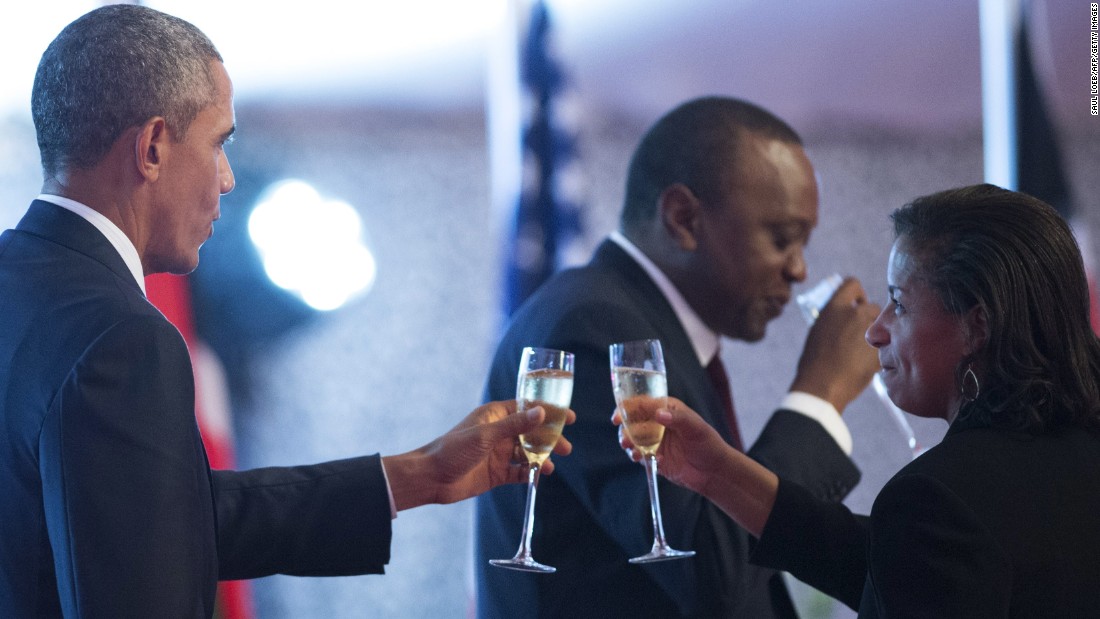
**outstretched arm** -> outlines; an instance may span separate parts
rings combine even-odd
[[[398,511],[428,504],[448,504],[478,495],[502,484],[524,482],[527,478],[527,465],[525,460],[517,458],[518,436],[533,429],[542,423],[545,414],[541,406],[515,415],[515,401],[489,403],[475,409],[454,428],[421,448],[400,455],[384,457],[383,462]],[[554,454],[567,455],[573,447],[563,436],[554,448]],[[555,466],[548,458],[543,465],[542,474],[550,474]],[[570,410],[565,424],[572,424],[577,416]]]
[[[703,495],[754,536],[760,536],[775,501],[778,485],[778,477],[760,464],[728,445],[717,432],[695,412],[678,399],[669,397],[667,409],[657,411],[657,421],[667,427],[658,453],[660,474],[673,482]],[[641,454],[635,450],[620,426],[620,442],[633,460],[641,460]],[[618,425],[622,420],[617,410],[611,421]]]
[[[667,427],[658,454],[660,473],[672,481],[704,496],[760,541],[751,558],[752,563],[786,571],[857,609],[866,571],[865,520],[853,515],[843,504],[821,501],[797,484],[779,478],[759,463],[731,447],[697,414],[678,400],[669,397],[667,410],[657,412],[657,420]],[[637,461],[640,457],[620,428],[620,441],[631,457]],[[621,417],[616,413],[611,420],[618,424]]]

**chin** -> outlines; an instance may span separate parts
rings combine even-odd
[[[898,408],[907,413],[916,417],[928,419],[943,418],[944,416],[938,408],[934,407],[930,407],[928,403],[921,400],[914,401],[903,394],[899,394],[897,399],[891,396],[891,400]]]
[[[752,332],[741,338],[743,341],[751,343],[762,341],[766,335],[766,329],[759,329],[761,330]]]
[[[751,343],[758,342],[765,338],[767,325],[766,323],[756,324],[739,323],[731,326],[730,328],[723,331],[723,335],[738,340]]]
[[[199,262],[197,255],[190,259],[182,258],[174,261],[163,268],[158,269],[156,272],[163,272],[175,275],[188,275],[196,269]]]

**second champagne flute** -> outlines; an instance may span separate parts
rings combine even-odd
[[[653,419],[657,407],[667,407],[667,378],[660,341],[654,339],[612,344],[610,348],[610,362],[615,400],[621,415],[624,430],[637,450],[642,453],[646,471],[654,533],[654,541],[651,551],[645,555],[629,559],[629,563],[646,563],[695,556],[695,551],[682,551],[671,548],[665,539],[657,487],[657,466],[656,453],[663,438],[664,426]]]
[[[843,283],[843,278],[834,272],[816,284],[812,288],[796,297],[796,301],[807,323],[812,326],[816,321],[821,311]],[[872,382],[875,391],[880,400],[884,404],[904,436],[913,458],[917,457],[925,450],[918,444],[914,431],[907,420],[904,412],[894,404],[888,395],[880,373],[875,373]]]
[[[514,558],[489,560],[491,565],[524,571],[542,573],[554,573],[556,569],[533,560],[531,551],[537,483],[541,467],[560,438],[570,403],[573,385],[574,355],[568,352],[550,349],[528,347],[523,350],[517,378],[517,415],[540,405],[545,411],[544,423],[530,432],[520,436],[520,443],[528,461],[528,480],[524,520],[520,544]]]

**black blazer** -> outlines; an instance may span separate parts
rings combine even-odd
[[[932,617],[946,619],[1027,618],[1094,618],[1100,616],[1100,436],[1080,429],[1060,430],[1036,436],[975,426],[964,419],[955,422],[942,442],[905,467],[887,483],[874,502],[870,519],[852,515],[844,506],[822,504],[795,484],[784,481],[753,560],[787,571],[833,594],[858,611],[861,618]]]
[[[210,471],[194,417],[194,384],[189,356],[181,335],[146,299],[119,255],[96,228],[80,217],[53,204],[35,200],[17,228],[0,236],[0,491],[0,617],[206,618],[212,616],[216,581],[274,574],[330,575],[380,572],[389,557],[390,510],[378,456],[301,467],[260,469],[242,472]]]
[[[666,534],[672,547],[696,550],[697,557],[635,567],[627,559],[647,552],[654,537],[643,468],[625,458],[609,419],[614,408],[607,346],[614,342],[659,337],[666,357],[669,394],[683,400],[728,437],[720,400],[670,305],[642,268],[619,247],[610,241],[603,243],[588,266],[556,275],[518,311],[498,348],[488,380],[486,399],[514,398],[518,363],[524,345],[565,349],[576,354],[575,382],[572,405],[579,419],[564,432],[576,448],[571,456],[556,459],[556,473],[539,481],[533,548],[534,558],[559,569],[554,575],[534,575],[488,566],[488,559],[511,557],[519,542],[525,491],[521,486],[499,488],[477,500],[475,545],[478,615],[485,618],[538,617],[792,617],[796,616],[779,573],[748,564],[750,537],[708,501],[661,479],[659,488]],[[769,467],[803,483],[824,499],[839,500],[858,482],[858,471],[819,423],[792,411],[776,411],[749,454]]]

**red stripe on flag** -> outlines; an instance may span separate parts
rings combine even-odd
[[[196,402],[196,418],[211,467],[217,469],[230,469],[234,467],[234,459],[227,392],[224,374],[215,354],[198,339],[195,329],[188,280],[182,276],[159,274],[145,278],[147,297],[181,333],[187,345],[191,358],[195,380]],[[247,581],[221,581],[218,586],[217,615],[220,619],[251,619],[254,615]]]

